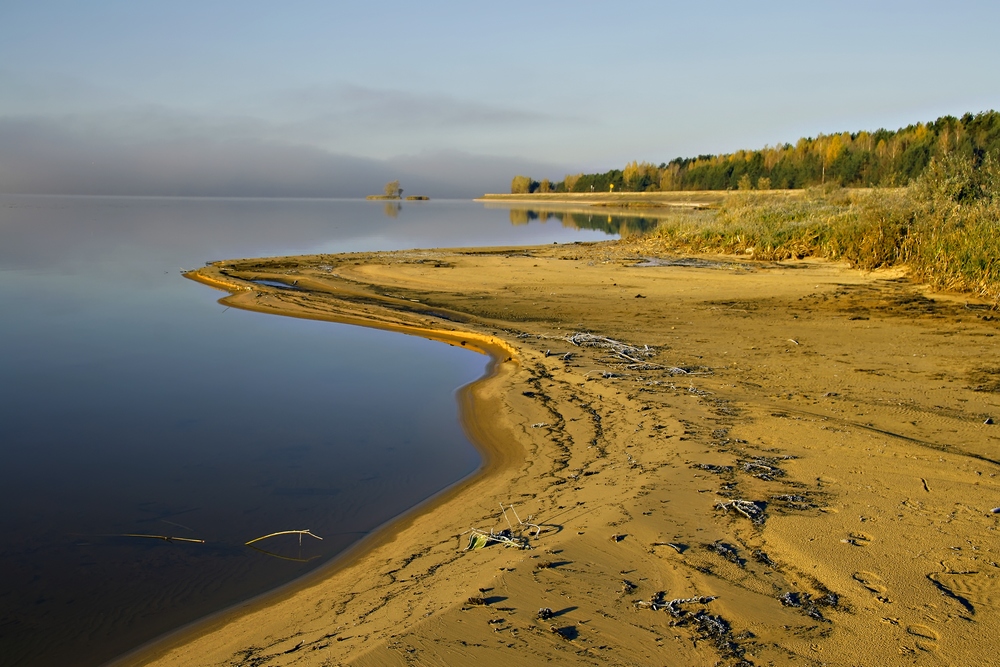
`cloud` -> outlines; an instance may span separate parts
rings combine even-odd
[[[151,109],[117,116],[84,116],[60,118],[29,116],[0,118],[0,193],[122,195],[304,197],[356,197],[379,191],[387,180],[400,179],[407,192],[435,197],[475,197],[487,191],[506,190],[513,175],[524,172],[560,177],[565,170],[542,163],[457,152],[433,152],[380,160],[327,151],[319,148],[259,138],[259,122],[251,119],[206,119],[173,115]]]
[[[352,118],[369,122],[397,122],[412,126],[435,126],[439,127],[470,126],[478,128],[546,123],[564,120],[556,115],[466,100],[439,93],[418,93],[410,91],[377,88],[348,84],[338,86],[305,88],[289,91],[274,100],[277,107],[292,107],[297,113],[316,118]]]
[[[577,126],[579,118],[505,105],[475,101],[438,93],[376,88],[354,85],[308,87],[285,91],[262,100],[247,101],[245,106],[256,118],[266,118],[271,125],[261,135],[278,140],[300,142],[353,153],[386,157],[403,152],[420,152],[428,150],[477,150],[489,145],[507,147],[530,136],[549,136],[554,130]]]

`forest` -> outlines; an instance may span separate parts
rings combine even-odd
[[[799,139],[795,144],[786,144],[754,150],[742,150],[729,154],[679,158],[658,165],[636,161],[604,173],[567,175],[561,182],[540,181],[521,175],[513,177],[511,193],[582,192],[647,192],[652,191],[801,189],[821,185],[845,187],[892,187],[906,185],[921,175],[932,161],[953,155],[969,159],[976,165],[988,155],[1000,153],[1000,112],[989,111],[976,114],[967,113],[960,118],[944,116],[932,122],[915,124],[896,130],[846,132]]]

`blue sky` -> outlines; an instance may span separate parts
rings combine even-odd
[[[633,159],[661,162],[675,157],[759,147],[824,132],[897,127],[939,116],[1000,107],[1000,42],[993,33],[1000,22],[1000,2],[844,2],[571,3],[501,3],[167,2],[0,2],[0,191],[65,190],[187,188],[198,182],[206,194],[266,193],[306,182],[305,194],[331,180],[339,182],[328,194],[362,194],[367,180],[401,172],[447,194],[505,187],[515,170],[557,179],[569,171],[606,170]]]

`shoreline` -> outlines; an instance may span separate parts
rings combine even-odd
[[[649,259],[638,246],[617,242],[535,247],[420,250],[223,261],[196,271],[197,279],[232,292],[222,302],[249,310],[385,328],[467,346],[501,343],[495,375],[471,384],[459,399],[463,423],[476,446],[492,441],[504,459],[495,470],[446,491],[448,498],[410,511],[369,548],[291,589],[126,664],[211,665],[498,663],[515,647],[522,664],[633,664],[668,659],[677,664],[854,664],[860,644],[867,660],[888,665],[975,663],[996,649],[1000,599],[991,507],[1000,491],[993,420],[1000,412],[999,386],[981,360],[1000,328],[991,316],[907,282],[899,271],[863,273],[827,261],[759,262],[724,256]],[[527,552],[495,546],[473,552],[462,551],[462,531],[504,527],[495,503],[511,503],[543,528]],[[580,331],[625,342],[621,353],[588,346]],[[552,618],[535,616],[539,608],[551,608]]]
[[[806,189],[774,189],[772,190],[702,190],[680,191],[612,192],[511,193],[487,193],[473,200],[481,203],[555,205],[587,205],[597,209],[623,207],[646,204],[651,208],[680,208],[717,206],[729,198],[735,196],[754,196],[794,198],[805,195]],[[852,188],[851,191],[867,191],[871,188]]]
[[[456,391],[459,418],[463,429],[481,457],[481,463],[474,471],[380,525],[322,566],[273,590],[268,591],[199,619],[150,641],[106,663],[106,667],[129,667],[147,664],[160,658],[179,647],[203,637],[241,617],[261,611],[351,567],[409,527],[418,516],[430,515],[489,477],[500,474],[517,454],[498,444],[495,432],[473,416],[474,395],[477,389],[494,381],[502,374],[501,364],[513,361],[517,351],[502,341],[472,333],[461,335],[445,330],[410,328],[381,323],[371,323],[360,318],[298,317],[379,329],[409,335],[414,335],[460,347],[490,357],[484,375]],[[195,273],[186,273],[186,278],[233,295],[233,291],[243,289],[240,285]],[[273,315],[270,311],[236,306]],[[218,301],[229,306],[226,296]]]

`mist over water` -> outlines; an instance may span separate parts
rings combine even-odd
[[[182,278],[178,271],[218,258],[435,246],[505,245],[610,238],[606,233],[550,223],[512,226],[508,214],[463,201],[406,202],[387,213],[383,203],[351,200],[251,200],[0,196],[0,425],[0,606],[0,656],[10,665],[97,665],[171,629],[303,575],[389,519],[474,471],[480,460],[459,426],[454,391],[482,374],[488,359],[467,351],[400,334],[226,309],[216,301],[223,294]],[[277,537],[245,548],[244,542],[269,532],[307,528],[324,540]]]

